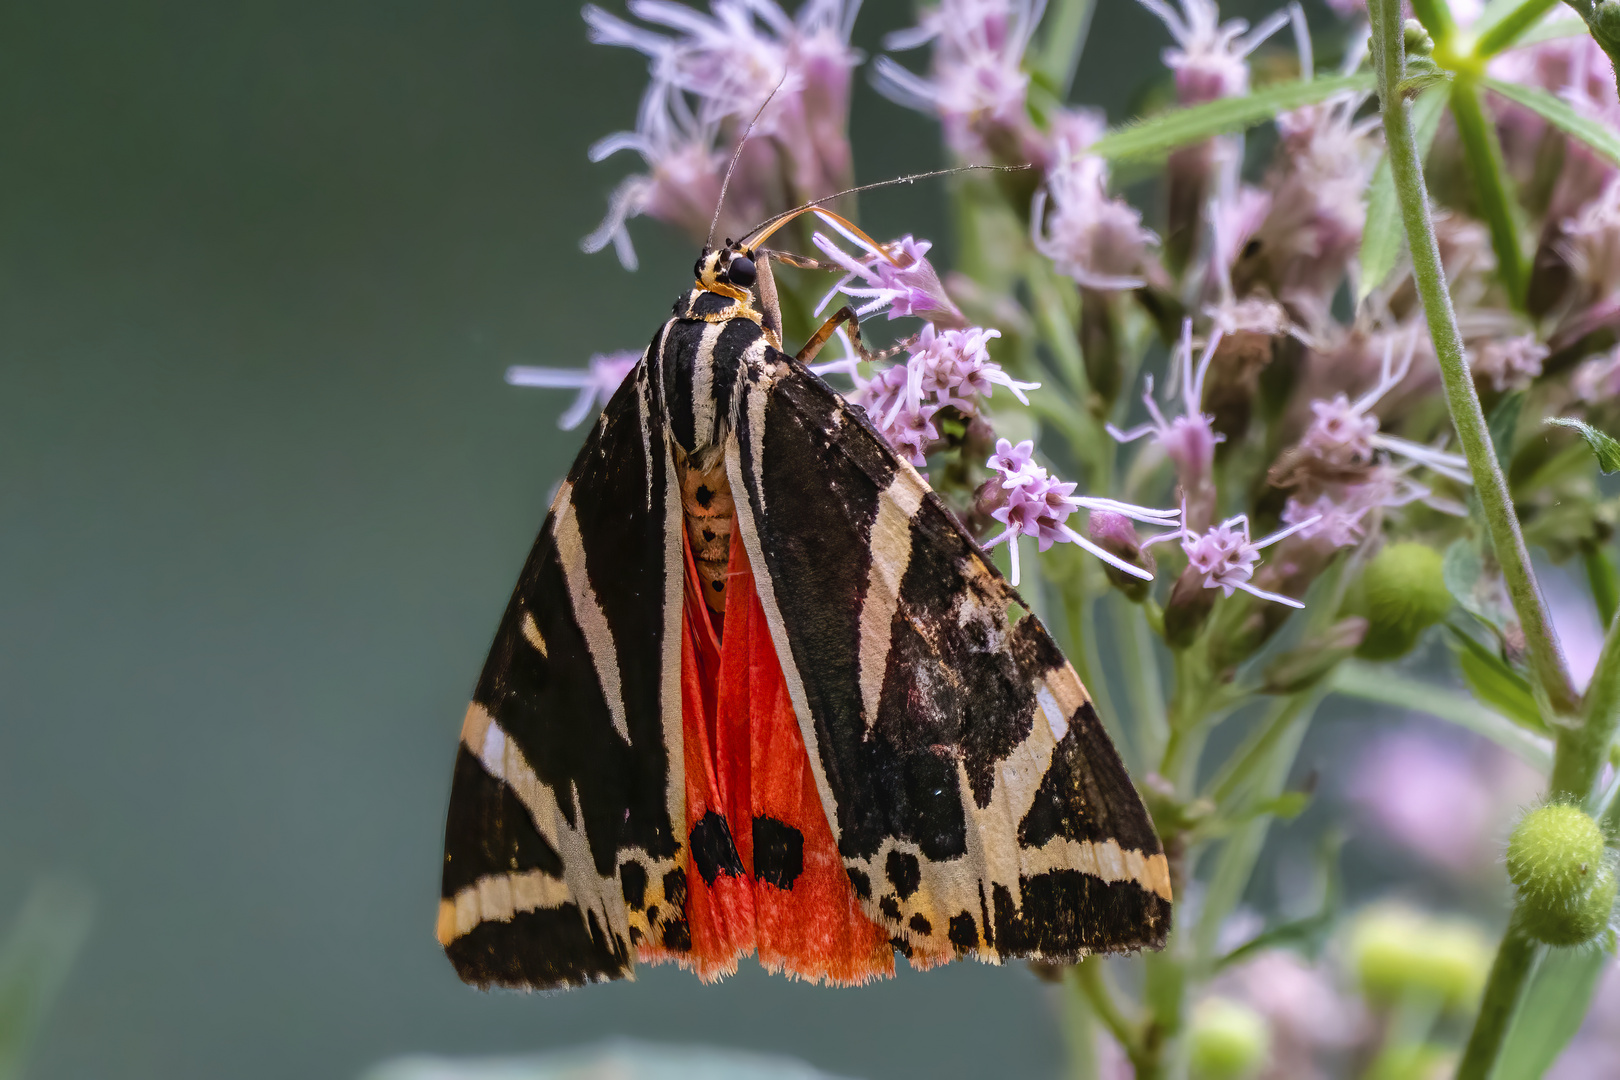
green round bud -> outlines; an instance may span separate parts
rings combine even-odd
[[[1601,0],[1593,9],[1590,24],[1592,34],[1601,44],[1611,48],[1620,42],[1620,0]]]
[[[1198,1080],[1235,1080],[1253,1075],[1264,1063],[1270,1050],[1270,1032],[1266,1019],[1249,1006],[1225,997],[1211,996],[1200,1002],[1193,1012],[1189,1041],[1190,1074]]]
[[[1412,541],[1388,545],[1376,555],[1363,571],[1358,592],[1358,605],[1368,620],[1368,629],[1356,654],[1366,659],[1380,660],[1393,659],[1411,650],[1421,632],[1442,619],[1451,608],[1453,600],[1444,583],[1441,554],[1430,547]]]
[[[1566,804],[1552,804],[1539,807],[1524,815],[1510,837],[1506,857],[1508,875],[1518,889],[1520,897],[1547,906],[1571,905],[1583,895],[1593,881],[1593,874],[1602,867],[1605,854],[1605,837],[1599,824],[1579,807]]]
[[[1607,928],[1614,906],[1617,884],[1614,871],[1605,863],[1592,869],[1587,889],[1563,902],[1528,898],[1522,894],[1515,914],[1520,926],[1529,937],[1548,945],[1567,947],[1579,946],[1592,941]]]
[[[1415,19],[1406,19],[1403,27],[1405,52],[1409,55],[1428,56],[1432,54],[1434,45],[1431,37],[1421,23]]]
[[[1492,944],[1478,928],[1462,920],[1436,918],[1404,907],[1379,905],[1362,911],[1351,929],[1349,955],[1366,997],[1375,1001],[1392,1003],[1410,996],[1429,997],[1451,1007],[1470,1005],[1482,990],[1493,956]]]

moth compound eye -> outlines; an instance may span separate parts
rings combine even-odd
[[[753,286],[756,282],[757,274],[755,263],[745,255],[737,255],[731,260],[728,270],[728,277],[731,283],[745,288]]]

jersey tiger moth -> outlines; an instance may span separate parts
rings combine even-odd
[[[460,976],[472,985],[546,989],[632,976],[637,962],[674,961],[712,982],[753,952],[767,969],[837,986],[893,974],[896,950],[924,969],[958,957],[1071,961],[1087,954],[1162,946],[1171,922],[1170,872],[1149,818],[1075,673],[1042,625],[921,476],[806,363],[840,319],[859,329],[846,307],[795,357],[783,353],[765,241],[792,213],[700,257],[694,283],[603,412],[553,502],[508,606],[464,720],[450,799],[437,935]]]

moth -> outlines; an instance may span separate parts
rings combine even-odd
[[[859,335],[853,310],[842,308],[796,356],[783,351],[766,239],[804,207],[699,255],[694,281],[600,417],[555,497],[505,612],[463,723],[449,806],[437,936],[462,980],[483,987],[556,988],[632,976],[638,963],[674,962],[716,981],[752,952],[766,969],[836,986],[892,975],[897,951],[921,969],[961,957],[1071,961],[1091,953],[1161,947],[1171,922],[1170,870],[1150,820],[1077,675],[1034,614],[917,471],[806,364],[840,323]]]

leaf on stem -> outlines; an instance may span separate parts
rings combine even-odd
[[[1582,949],[1556,949],[1546,953],[1532,978],[1522,1007],[1512,1021],[1500,1053],[1493,1080],[1537,1080],[1547,1071],[1580,1027],[1586,1015],[1599,977],[1613,954],[1612,948],[1591,947]]]
[[[1368,190],[1366,219],[1359,258],[1360,274],[1356,300],[1358,305],[1384,283],[1396,266],[1404,246],[1404,231],[1389,162],[1387,156],[1380,159]],[[1426,157],[1438,131],[1448,96],[1444,87],[1435,87],[1421,96],[1414,104],[1412,114],[1420,160]]]
[[[1513,444],[1520,415],[1527,395],[1525,391],[1517,391],[1504,397],[1492,412],[1488,420],[1488,429],[1499,465],[1506,474],[1512,457]]]
[[[1162,157],[1177,148],[1223,134],[1240,131],[1275,117],[1279,113],[1317,103],[1344,93],[1367,93],[1375,87],[1371,72],[1358,72],[1347,75],[1273,84],[1243,97],[1227,98],[1187,108],[1174,109],[1116,130],[1087,147],[1087,153],[1112,161]]]
[[[1567,134],[1580,140],[1615,163],[1620,165],[1620,134],[1600,121],[1580,114],[1569,103],[1540,88],[1515,84],[1492,78],[1484,78],[1481,83],[1493,92],[1515,103],[1530,109]]]
[[[1451,544],[1444,555],[1442,572],[1445,585],[1461,606],[1491,628],[1500,638],[1522,640],[1522,629],[1507,592],[1500,568],[1478,540],[1461,538]]]
[[[1452,647],[1465,683],[1476,699],[1524,727],[1537,731],[1546,731],[1529,682],[1500,656],[1469,635],[1452,627]]]
[[[1566,427],[1575,430],[1586,442],[1596,459],[1601,472],[1606,475],[1620,471],[1620,442],[1579,419],[1564,417],[1552,417],[1545,420],[1546,425]]]

